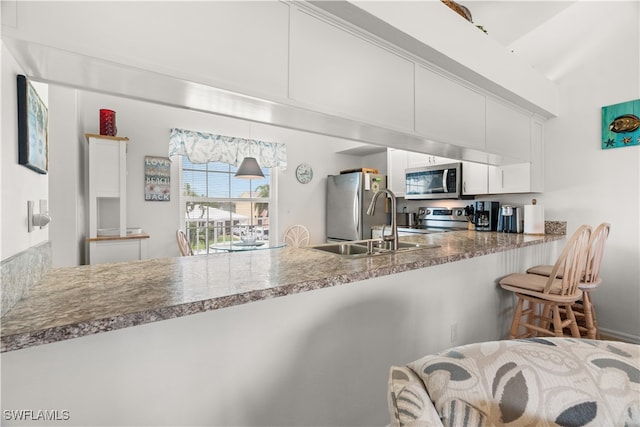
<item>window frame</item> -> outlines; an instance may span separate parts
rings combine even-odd
[[[185,216],[187,203],[192,202],[239,203],[251,203],[253,206],[256,203],[268,203],[268,217],[269,223],[268,227],[269,235],[268,246],[274,246],[278,244],[279,238],[279,234],[277,224],[277,175],[278,167],[266,168],[261,169],[269,171],[269,198],[261,198],[251,197],[257,187],[254,187],[252,182],[249,189],[250,193],[248,198],[234,197],[185,196],[183,191],[184,185],[184,174],[183,157],[179,157],[178,165],[179,181],[179,228],[190,236]],[[198,251],[194,248],[194,254],[208,254],[222,252],[227,252],[232,249],[222,247],[219,249],[211,248],[209,242],[209,237],[206,231],[216,221],[209,221],[207,218],[205,229],[205,243],[206,249]],[[231,190],[234,166],[221,162],[209,162],[225,164],[229,167],[229,172],[216,172],[219,173],[227,173],[230,178],[228,182],[229,190],[229,194]],[[230,212],[229,223],[229,232],[232,236],[234,223]],[[209,177],[208,163],[204,169],[199,171]],[[250,223],[254,219],[251,216]]]

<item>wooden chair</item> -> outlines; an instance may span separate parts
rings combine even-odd
[[[577,317],[584,318],[584,326],[579,324],[580,331],[590,339],[598,339],[599,337],[596,314],[592,299],[591,292],[598,288],[602,281],[600,274],[600,267],[604,251],[604,247],[610,231],[610,223],[602,223],[595,228],[591,235],[585,267],[578,286],[582,293],[582,303],[576,303],[572,308]],[[538,265],[527,270],[527,273],[549,276],[552,269],[551,265]]]
[[[288,246],[297,247],[306,246],[309,244],[310,238],[309,232],[305,226],[299,225],[292,225],[285,231],[284,236],[284,243]]]
[[[582,297],[582,292],[578,287],[585,265],[591,229],[588,225],[582,225],[571,237],[553,266],[548,277],[536,274],[526,273],[517,273],[509,275],[499,281],[501,287],[506,290],[514,292],[518,299],[510,331],[510,339],[532,336],[534,332],[540,334],[559,337],[563,336],[563,329],[569,327],[572,337],[580,337],[580,333],[572,307],[574,303]],[[518,335],[519,327],[525,327],[525,334]],[[562,319],[560,312],[562,308],[566,314],[566,318]],[[524,301],[528,301],[528,307],[524,308]],[[554,330],[549,330],[552,324]]]
[[[179,249],[182,256],[193,256],[193,252],[189,241],[185,233],[181,230],[176,230],[176,237]]]

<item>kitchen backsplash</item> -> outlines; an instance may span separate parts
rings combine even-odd
[[[51,244],[49,240],[19,253],[4,260],[0,264],[0,271],[2,291],[0,313],[0,317],[4,316],[29,289],[51,271],[52,263],[52,259]]]

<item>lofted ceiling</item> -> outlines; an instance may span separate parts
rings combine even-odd
[[[470,10],[475,25],[482,25],[490,37],[551,80],[555,81],[562,77],[563,72],[566,68],[568,53],[587,42],[591,37],[593,26],[599,26],[602,17],[598,12],[592,13],[598,10],[608,16],[615,12],[615,2],[597,1],[574,0],[570,1],[558,0],[462,0],[458,2]]]
[[[536,1],[524,0],[494,0],[490,1],[482,0],[462,0],[457,2],[468,8],[472,15],[474,24],[483,26],[491,38],[508,48],[520,39],[555,17],[576,1],[558,1],[540,0]]]

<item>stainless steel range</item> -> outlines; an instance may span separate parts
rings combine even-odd
[[[416,225],[409,227],[398,227],[398,233],[402,236],[406,236],[417,233],[424,234],[441,233],[456,230],[466,230],[468,227],[468,221],[464,208],[427,207],[419,207],[418,212]]]

